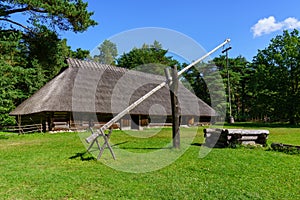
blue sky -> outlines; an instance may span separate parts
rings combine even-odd
[[[230,38],[232,49],[229,53],[229,57],[244,56],[249,62],[257,54],[257,50],[266,48],[272,38],[281,33],[283,29],[291,29],[295,28],[300,29],[300,0],[250,0],[246,1],[230,0],[225,1],[215,0],[204,1],[198,0],[187,0],[183,1],[171,0],[153,0],[149,1],[143,0],[88,0],[89,5],[88,10],[94,12],[93,19],[97,21],[99,25],[89,28],[87,32],[75,34],[69,32],[61,33],[61,38],[67,38],[68,44],[74,49],[79,48],[92,50],[106,39],[109,39],[115,35],[129,30],[146,27],[156,27],[173,30],[181,33],[191,38],[201,45],[208,51],[224,41],[226,38]],[[218,56],[222,53],[217,51],[212,57]]]

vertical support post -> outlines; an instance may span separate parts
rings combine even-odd
[[[47,130],[46,125],[46,118],[47,117],[43,116],[41,117],[42,131],[44,134]]]
[[[171,106],[172,110],[172,132],[173,144],[173,148],[180,148],[180,120],[181,122],[180,112],[181,112],[179,103],[178,98],[178,78],[177,65],[173,66],[171,74],[172,78],[172,81],[170,85]]]
[[[73,128],[77,128],[76,127],[73,115],[75,113],[70,112],[69,115],[69,129],[72,130]]]
[[[228,51],[233,48],[231,47],[229,47],[222,51],[223,54],[225,51],[226,55],[226,61],[227,75],[227,79],[228,91],[228,95],[229,111],[229,117],[228,121],[230,124],[234,123],[234,119],[232,115],[231,100],[231,95],[230,84],[229,69],[228,55]]]
[[[54,123],[53,122],[53,117],[54,113],[52,112],[50,112],[48,118],[47,122],[48,124],[48,131],[52,131]]]
[[[18,115],[18,124],[19,134],[23,134],[23,131],[21,125],[21,115]]]

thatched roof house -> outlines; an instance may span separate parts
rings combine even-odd
[[[118,113],[159,84],[165,80],[165,77],[150,74],[102,64],[74,59],[67,59],[68,68],[67,68],[10,113],[10,115],[17,116],[23,122],[48,123],[49,129],[53,127],[53,122],[66,122],[70,125],[76,118],[86,122],[95,116],[98,122],[104,122],[110,119],[113,115]],[[150,116],[171,116],[171,106],[169,92],[169,88],[166,86],[147,99],[129,113],[132,116],[138,116],[138,121],[142,120],[146,123]],[[181,108],[181,115],[191,118],[193,116],[210,117],[216,115],[215,111],[200,99],[198,98],[180,83],[178,91],[178,97]]]

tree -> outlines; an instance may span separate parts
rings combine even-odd
[[[300,65],[299,61],[300,57],[300,38],[298,29],[290,32],[284,31],[282,35],[279,35],[272,39],[268,47],[263,50],[259,50],[258,53],[253,60],[252,66],[255,70],[255,75],[252,80],[253,86],[253,92],[255,103],[259,107],[255,110],[260,117],[267,116],[274,120],[287,120],[292,124],[296,124],[300,118],[300,105],[298,104],[300,96],[299,82],[300,80]]]
[[[207,84],[204,79],[204,75],[207,76],[211,74],[207,63],[200,63],[190,68],[184,73],[183,74],[184,79],[180,79],[187,88],[191,87],[190,89],[194,91],[195,95],[200,98],[209,105],[211,105],[211,100],[209,90],[207,86]],[[181,66],[181,69],[189,65],[187,63],[183,63]]]
[[[228,58],[228,70],[226,64],[226,57],[222,55],[213,59],[213,61],[218,68],[221,75],[223,79],[223,82],[225,86],[225,90],[228,98],[228,72],[229,74],[229,79],[231,99],[232,111],[233,116],[238,120],[244,121],[247,117],[247,104],[249,101],[249,92],[247,86],[248,86],[249,78],[252,73],[252,71],[246,58],[239,56],[235,58]]]
[[[16,89],[15,87],[18,81],[19,76],[20,78],[20,73],[22,70],[21,68],[11,67],[13,66],[9,65],[2,60],[0,60],[0,77],[1,75],[0,84],[0,89],[1,87],[0,94],[0,128],[5,125],[14,123],[14,119],[8,115],[11,110],[15,107],[15,102],[18,98],[22,97],[22,91]]]
[[[175,60],[170,56],[167,55],[168,51],[169,50],[164,50],[159,42],[155,41],[152,45],[145,44],[140,48],[133,48],[130,52],[122,54],[117,60],[117,66],[124,67],[129,69],[133,69],[146,72],[148,73],[164,75],[164,69],[168,66],[180,65],[179,64],[179,62]]]
[[[39,88],[41,87],[44,81],[44,77],[41,70],[34,68],[28,68],[26,69],[22,67],[18,66],[12,66],[3,60],[0,59],[0,101],[0,127],[11,124],[14,124],[14,119],[7,114],[13,109],[31,94]],[[36,61],[32,61],[33,63]]]
[[[83,32],[89,27],[97,24],[98,23],[91,19],[93,12],[88,12],[87,9],[88,4],[83,2],[82,0],[58,0],[54,1],[34,0],[5,0],[0,2],[0,21],[2,21],[0,32],[3,42],[7,41],[7,34],[12,35],[9,37],[15,37],[14,40],[19,46],[15,48],[20,50],[19,57],[22,57],[22,67],[29,68],[39,65],[38,68],[42,68],[46,80],[52,79],[65,65],[65,57],[77,57],[82,58],[87,56],[88,52],[80,49],[76,52],[71,51],[70,47],[67,46],[66,40],[59,38],[57,31],[64,31]],[[19,22],[15,16],[21,14],[26,20],[26,22]],[[14,63],[12,66],[16,65],[18,63]],[[33,59],[35,64],[33,65]]]
[[[71,53],[71,57],[74,58],[80,59],[84,59],[88,58],[90,53],[89,50],[84,50],[80,48],[77,48],[76,51],[72,51]]]
[[[13,108],[31,95],[48,81],[60,72],[65,65],[65,57],[72,57],[83,58],[88,55],[88,51],[80,49],[72,52],[65,39],[60,39],[58,35],[58,31],[67,31],[80,32],[84,31],[89,27],[97,24],[91,17],[93,13],[86,10],[88,4],[78,0],[61,0],[53,1],[31,0],[6,0],[0,2],[0,75],[0,126],[8,125],[13,123],[13,119],[7,115]],[[26,23],[15,20],[17,14],[22,14],[22,18],[26,19]]]
[[[83,51],[75,53],[67,46],[66,41],[59,38],[57,31],[64,31],[83,32],[89,27],[97,24],[98,23],[91,19],[93,12],[87,12],[87,3],[85,3],[81,0],[60,0],[54,1],[32,0],[6,0],[0,2],[0,19],[3,23],[1,27],[1,34],[7,34],[20,35],[17,40],[22,48],[23,57],[29,59],[27,68],[32,66],[31,60],[35,60],[42,67],[48,80],[54,77],[61,69],[65,65],[64,61],[66,57],[71,57],[73,56],[81,58],[88,53]],[[26,22],[19,22],[15,16],[21,14],[26,20]]]
[[[85,3],[81,0],[57,0],[53,1],[35,0],[3,0],[0,4],[0,21],[5,22],[8,26],[7,30],[19,30],[33,32],[34,26],[35,28],[37,24],[41,25],[42,24],[46,26],[52,30],[57,30],[55,29],[66,31],[81,32],[86,31],[88,27],[93,26],[98,23],[91,19],[93,12],[87,12],[87,3]],[[15,20],[13,16],[21,13],[25,15],[22,16],[27,18],[26,24],[24,24]]]
[[[115,61],[118,54],[116,44],[113,43],[108,40],[104,40],[104,42],[98,47],[99,53],[100,51],[99,55],[95,55],[93,60],[100,63],[105,64],[111,65],[115,65]]]
[[[220,117],[224,118],[226,115],[226,100],[225,96],[226,96],[222,77],[218,68],[213,61],[210,61],[206,63],[202,63],[196,64],[198,65],[192,68],[191,68],[196,76],[192,76],[191,78],[194,82],[195,83],[191,84],[196,95],[203,100],[209,105],[213,107],[218,113]]]
[[[25,68],[32,68],[34,67],[31,62],[31,60],[35,59],[37,64],[41,67],[44,72],[45,77],[49,80],[53,78],[60,70],[65,64],[64,62],[66,57],[70,56],[71,53],[69,48],[66,43],[66,40],[59,39],[56,33],[48,29],[44,26],[40,26],[35,28],[35,33],[30,32],[25,36],[23,36],[23,40],[21,45],[24,45],[25,47],[22,52],[26,57],[28,64]]]
[[[22,34],[19,32],[10,32],[4,31],[0,29],[0,60],[2,60],[6,62],[8,64],[13,66],[16,65],[23,65],[24,67],[24,62],[25,60],[22,52],[23,48],[24,47],[20,47],[20,41],[22,38]]]

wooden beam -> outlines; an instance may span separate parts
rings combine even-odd
[[[171,106],[172,110],[172,134],[173,144],[173,148],[180,148],[180,123],[181,119],[180,112],[181,112],[179,103],[178,98],[178,77],[177,66],[175,65],[172,69],[171,75],[172,77],[172,81],[170,85]]]
[[[21,125],[22,122],[21,115],[18,115],[18,124],[19,134],[23,134],[23,131]]]

